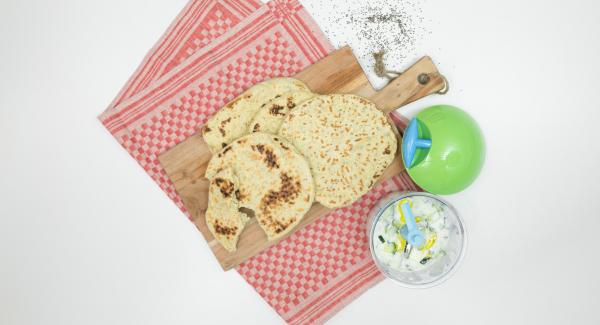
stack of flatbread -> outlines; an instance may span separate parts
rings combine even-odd
[[[248,215],[239,209],[244,208],[253,210],[257,221],[270,241],[279,238],[290,232],[301,220],[315,200],[330,208],[342,207],[355,201],[372,187],[394,159],[397,149],[397,138],[385,114],[367,99],[354,95],[316,95],[301,81],[291,78],[275,78],[253,86],[220,110],[209,120],[203,129],[203,136],[213,154],[205,174],[210,181],[209,202],[206,217],[208,227],[217,240],[229,251],[235,251],[239,237],[249,219]]]

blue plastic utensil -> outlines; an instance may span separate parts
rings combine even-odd
[[[420,247],[424,243],[425,239],[422,233],[418,228],[411,210],[409,202],[402,202],[401,207],[402,213],[404,217],[406,225],[401,228],[400,233],[403,238],[412,246],[416,247]]]
[[[430,139],[423,139],[418,137],[419,132],[418,128],[419,128],[418,122],[416,118],[413,118],[409,124],[404,134],[402,145],[402,150],[404,163],[407,168],[411,168],[417,148],[422,148],[426,149],[431,147],[432,143]]]

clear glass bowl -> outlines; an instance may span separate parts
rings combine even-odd
[[[426,288],[434,286],[441,283],[449,278],[456,270],[465,255],[467,238],[463,221],[453,207],[446,201],[432,194],[420,192],[393,192],[381,199],[370,212],[367,224],[367,232],[371,253],[376,265],[385,276],[406,287],[415,288]],[[393,208],[398,201],[405,198],[414,198],[420,196],[426,198],[441,208],[446,221],[445,228],[449,230],[448,236],[444,248],[445,254],[427,261],[426,265],[423,269],[417,270],[409,270],[400,268],[393,268],[379,260],[375,251],[374,241],[379,240],[375,235],[376,226],[383,213],[389,208]],[[402,254],[398,252],[394,254]]]

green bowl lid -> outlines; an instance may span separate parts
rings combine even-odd
[[[436,194],[452,194],[461,191],[467,187],[476,179],[480,172],[485,158],[485,146],[483,136],[476,122],[465,112],[457,107],[446,105],[438,105],[424,109],[412,120],[404,135],[402,146],[402,154],[404,163],[410,176],[417,185],[429,192]]]

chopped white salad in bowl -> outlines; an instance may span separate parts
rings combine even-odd
[[[454,271],[464,255],[466,242],[466,235],[462,221],[454,209],[445,201],[431,194],[415,192],[395,192],[381,199],[371,211],[367,229],[370,241],[371,252],[377,266],[386,276],[408,287],[430,287],[447,279]],[[408,204],[413,214],[407,218],[413,219],[416,226],[422,237],[417,245],[411,245],[412,240],[407,241],[406,236],[407,221],[401,208],[401,204]]]

